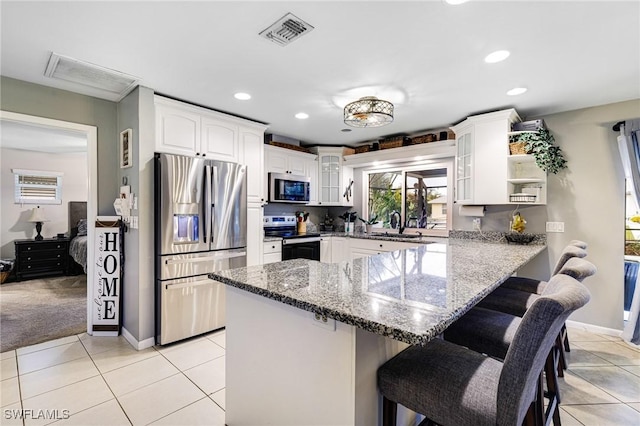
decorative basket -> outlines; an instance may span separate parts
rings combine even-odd
[[[0,272],[0,284],[4,283],[7,279],[9,276],[11,272],[10,271],[8,272]]]
[[[361,153],[369,152],[370,150],[370,146],[368,145],[362,145],[364,146],[359,146],[355,148],[355,152],[356,154]]]
[[[535,195],[523,193],[517,193],[513,194],[510,194],[510,202],[527,203],[535,203],[537,197]]]
[[[509,144],[510,155],[518,155],[527,154],[527,150],[526,147],[527,143],[525,142],[513,142]]]
[[[310,153],[309,149],[295,145],[278,142],[272,141],[268,143],[270,144],[270,145],[279,147],[293,150],[301,152]]]
[[[437,136],[434,134],[428,134],[424,135],[418,136],[412,138],[411,141],[412,144],[419,144],[432,142],[437,141]]]
[[[396,137],[386,138],[380,141],[379,143],[380,149],[385,149],[401,147],[404,145],[405,141],[409,139],[404,136],[398,136]]]

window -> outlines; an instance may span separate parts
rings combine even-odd
[[[368,218],[376,216],[379,223],[373,226],[390,229],[397,228],[398,217],[402,226],[408,232],[420,232],[426,235],[439,235],[446,236],[451,228],[451,207],[453,201],[449,195],[453,193],[452,161],[435,164],[415,165],[389,171],[381,170],[373,170],[365,172],[368,189],[367,193]]]
[[[16,169],[11,169],[15,176],[15,204],[62,204],[62,179],[63,173],[46,171],[39,171]]]

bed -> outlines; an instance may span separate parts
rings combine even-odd
[[[70,201],[68,210],[70,237],[69,254],[75,262],[70,269],[72,274],[79,274],[84,272],[86,275],[87,255],[87,202]]]

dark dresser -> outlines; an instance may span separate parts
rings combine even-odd
[[[16,257],[15,266],[16,277],[17,281],[30,278],[59,275],[68,275],[69,261],[69,238],[50,238],[37,241],[32,239],[19,240],[15,240],[15,253]]]

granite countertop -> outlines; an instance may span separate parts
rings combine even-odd
[[[359,232],[350,234],[344,232],[335,231],[331,232],[320,232],[321,236],[324,236],[331,237],[329,236],[363,239],[404,242],[414,242],[417,244],[424,244],[441,241],[446,241],[446,237],[431,237],[422,235],[418,236],[411,236],[419,234],[407,234],[385,233],[376,233],[370,234]]]
[[[283,238],[282,237],[272,236],[264,236],[263,238],[263,242],[271,242],[282,241]]]
[[[528,245],[514,245],[455,238],[450,238],[445,243],[422,244],[417,247],[339,263],[327,264],[305,259],[299,259],[216,272],[208,276],[231,286],[385,336],[411,344],[424,344],[438,335],[518,269],[547,248],[544,244]]]

